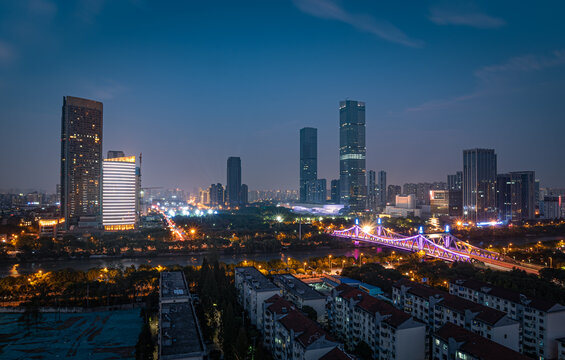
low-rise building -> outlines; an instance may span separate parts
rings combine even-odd
[[[161,272],[160,277],[159,320],[159,333],[158,337],[159,355],[159,359],[166,360],[202,360],[207,358],[207,353],[206,349],[188,288],[184,274],[180,271],[174,272]]]
[[[317,321],[321,323],[326,323],[326,296],[325,296],[318,292],[309,285],[301,281],[301,280],[290,274],[283,274],[273,276],[273,282],[281,288],[283,297],[295,304],[300,310],[305,306],[309,306],[315,310],[317,314]]]
[[[263,302],[272,296],[280,293],[280,288],[275,285],[262,274],[259,270],[254,267],[237,267],[235,270],[235,285],[239,303],[243,306],[244,310],[248,313],[251,323],[261,330],[263,325],[262,321],[263,307]]]
[[[486,283],[474,280],[457,280],[449,284],[449,293],[468,300],[506,313],[508,317],[519,322],[521,326],[521,351],[525,354],[541,359],[557,359],[558,343],[557,339],[565,336],[565,306],[540,298],[532,298],[518,292],[496,287]]]
[[[518,322],[509,318],[504,312],[466,300],[443,291],[404,279],[394,283],[392,293],[394,305],[422,321],[428,325],[428,335],[432,332],[437,330],[448,322],[458,325],[488,339],[519,352],[519,343],[520,327]],[[428,350],[431,348],[428,342]]]
[[[473,332],[451,323],[446,323],[437,331],[433,333],[433,347],[431,359],[436,360],[458,359],[465,360],[525,360],[529,358],[513,350],[478,335]]]
[[[559,360],[564,359],[565,359],[565,338],[560,338],[556,340],[558,346],[557,349],[557,357]]]
[[[278,320],[274,322],[274,348],[271,349],[275,359],[282,360],[315,360],[330,352],[341,344],[335,340],[321,328],[318,324],[301,313],[297,310],[291,310],[286,314],[282,315]]]
[[[330,298],[330,313],[329,320],[331,328],[344,340],[349,348],[353,348],[362,341],[368,344],[371,349],[375,359],[403,359],[410,360],[425,359],[425,346],[426,328],[424,324],[416,320],[411,316],[384,301],[369,295],[361,290],[342,284],[332,290]]]

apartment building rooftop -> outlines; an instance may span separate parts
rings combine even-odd
[[[274,283],[284,288],[285,291],[290,293],[305,300],[325,299],[325,296],[315,290],[309,285],[294,276],[290,274],[284,274],[280,275],[276,275],[273,277]]]
[[[320,339],[325,338],[326,341],[334,342],[335,340],[315,322],[296,310],[291,310],[288,314],[281,318],[279,321],[286,329],[290,331],[292,330],[296,336],[296,339],[301,343],[304,348],[307,348]]]
[[[320,360],[352,360],[353,358],[337,347],[336,347],[321,357]]]
[[[445,323],[435,334],[435,336],[443,340],[444,342],[449,343],[449,339],[453,339],[458,345],[458,350],[481,360],[525,360],[530,358],[495,342],[456,325],[451,323]]]
[[[242,275],[245,282],[246,282],[253,288],[258,292],[266,291],[270,291],[280,289],[264,276],[259,270],[254,267],[237,267],[235,270],[236,274]]]
[[[386,317],[382,320],[396,328],[404,327],[421,326],[422,324],[412,319],[412,316],[384,301],[376,298],[358,289],[345,284],[342,284],[335,288],[341,298],[349,300],[350,299],[357,301],[356,306],[373,315],[377,313]]]
[[[273,296],[266,300],[265,299],[265,304],[268,305],[266,309],[272,312],[272,313],[279,314],[287,313],[288,312],[296,309],[294,305],[285,299],[278,295],[273,295]]]
[[[180,270],[176,272],[161,272],[160,277],[160,300],[159,323],[159,349],[160,359],[167,360],[186,358],[200,359],[206,357],[206,349],[204,344],[202,335],[186,283],[184,275]]]
[[[510,301],[515,303],[522,304],[529,307],[546,312],[559,311],[565,310],[565,306],[539,297],[531,297],[520,293],[520,292],[491,285],[487,283],[472,279],[466,280],[460,279],[450,284],[450,286],[457,285],[462,286],[477,291],[483,292],[490,295]]]
[[[160,296],[163,300],[167,299],[171,299],[185,297],[189,297],[187,285],[183,274],[179,271],[174,272],[161,272],[160,277]]]
[[[161,358],[164,360],[190,356],[205,356],[205,349],[199,326],[196,319],[194,311],[190,302],[180,302],[178,303],[162,303],[161,308],[160,326],[161,338],[160,348]]]
[[[488,324],[494,325],[506,316],[506,313],[462,298],[448,293],[444,291],[424,285],[405,279],[398,280],[394,286],[398,288],[402,286],[402,285],[408,288],[407,292],[419,297],[426,298],[435,297],[441,305],[458,312],[463,313],[468,310],[476,314],[475,318],[480,320]]]

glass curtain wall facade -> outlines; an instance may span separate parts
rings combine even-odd
[[[366,168],[366,153],[365,112],[365,103],[351,100],[340,101],[340,191],[341,203],[349,207],[352,211],[362,211],[366,209],[367,203]]]

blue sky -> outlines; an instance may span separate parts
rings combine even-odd
[[[298,152],[299,128],[306,126],[318,127],[319,178],[338,178],[338,103],[346,98],[367,102],[367,169],[387,170],[390,183],[445,180],[446,174],[461,170],[463,148],[494,147],[498,153],[499,172],[534,169],[543,186],[565,187],[564,137],[565,131],[565,24],[562,20],[565,4],[561,1],[526,2],[504,1],[426,1],[398,2],[347,0],[194,1],[180,2],[139,0],[107,1],[81,0],[75,1],[22,0],[0,2],[0,189],[37,188],[53,192],[59,177],[61,104],[63,95],[91,98],[104,102],[104,150],[122,150],[131,154],[143,153],[143,186],[181,187],[189,190],[215,182],[225,183],[227,156],[242,156],[243,180],[251,189],[298,188]]]

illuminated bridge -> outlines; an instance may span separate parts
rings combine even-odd
[[[395,233],[380,224],[380,218],[379,222],[373,232],[373,227],[367,226],[362,227],[357,224],[348,229],[331,231],[332,236],[353,240],[357,243],[362,242],[385,246],[393,248],[421,254],[423,256],[428,256],[448,261],[481,262],[487,265],[504,270],[508,270],[515,268],[528,272],[537,274],[540,268],[519,264],[511,259],[506,258],[501,254],[483,249],[469,244],[457,238],[449,233],[449,226],[444,233],[428,234],[424,234],[422,226],[417,235],[411,236],[406,236]]]

